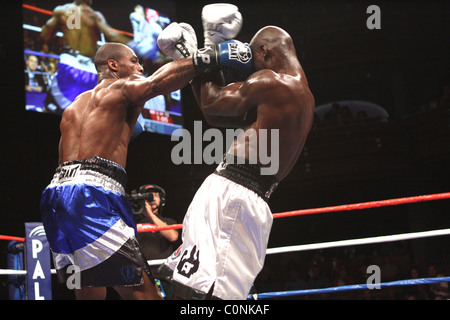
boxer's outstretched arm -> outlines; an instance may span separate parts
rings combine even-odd
[[[188,84],[189,82],[196,74],[193,64],[192,59],[185,59],[176,61],[165,64],[150,76],[146,78],[137,76],[127,81],[124,87],[124,95],[131,101],[137,104],[141,104],[159,95],[165,95],[182,88]]]

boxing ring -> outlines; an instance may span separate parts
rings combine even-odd
[[[416,232],[346,240],[279,247],[267,249],[267,255],[274,255],[284,253],[289,253],[333,248],[340,247],[353,246],[418,239],[422,238],[437,237],[450,235],[450,229],[439,229]],[[281,299],[289,297],[298,297],[304,295],[309,295],[371,289],[378,289],[391,287],[421,285],[445,282],[450,282],[450,277],[440,276],[432,278],[422,278],[408,279],[388,282],[368,283],[313,289],[272,292],[255,293],[248,296],[248,300],[277,299]],[[273,214],[274,219],[323,213],[334,213],[338,212],[342,213],[355,210],[368,210],[381,207],[394,206],[450,199],[450,192],[444,193],[416,196],[384,200],[334,206],[291,211]],[[169,225],[159,228],[149,224],[138,224],[137,229],[138,232],[155,232],[172,229],[182,229],[182,224]],[[26,270],[0,269],[0,276],[26,276],[30,273]],[[0,235],[0,240],[12,241],[18,243],[28,242],[27,238],[14,236]],[[156,266],[163,263],[165,259],[147,261],[149,265]],[[47,274],[56,274],[55,270],[48,267]],[[35,254],[26,250],[29,256]],[[33,225],[34,230],[40,228]],[[36,270],[32,271],[35,275]]]
[[[51,269],[50,262],[46,265],[38,260],[39,268],[36,268],[38,264],[30,265],[37,254],[45,251],[49,251],[45,244],[46,238],[39,223],[31,225],[31,231],[26,230],[26,237],[0,235],[0,240],[9,241],[10,244],[17,244],[22,249],[23,269],[0,269],[0,276],[25,277],[28,288],[32,286],[30,282],[34,278],[44,278],[48,281],[49,275],[57,274],[55,270]],[[421,238],[440,237],[450,235],[450,229],[440,229],[436,230],[426,230],[417,232],[379,236],[355,239],[277,247],[267,249],[267,255],[274,255],[286,253],[292,253],[341,247],[356,246],[417,239]],[[248,295],[248,300],[279,299],[309,295],[370,289],[375,289],[402,286],[410,286],[446,282],[450,282],[450,277],[436,277],[429,278],[408,279],[388,282],[370,283],[312,289],[257,293]],[[384,200],[334,206],[291,211],[273,214],[274,219],[282,219],[291,217],[327,213],[339,213],[344,214],[349,211],[362,210],[391,206],[397,206],[450,199],[450,192]],[[137,232],[155,232],[173,229],[183,229],[181,224],[171,225],[160,228],[147,224],[138,224]],[[23,4],[24,9],[33,11],[50,16],[53,12],[32,6]],[[24,53],[50,58],[59,59],[61,56],[28,50]],[[24,24],[23,28],[30,31],[37,32],[41,31],[40,27]],[[43,293],[38,291],[35,299],[30,294],[26,295],[29,300],[45,299]],[[166,259],[148,261],[149,265],[154,266],[162,264]],[[115,31],[132,37],[133,34],[114,29]],[[39,289],[39,284],[34,283],[34,290]],[[30,235],[37,235],[38,239],[30,238]],[[98,44],[104,44],[104,36]],[[57,36],[62,38],[62,33],[58,32]]]

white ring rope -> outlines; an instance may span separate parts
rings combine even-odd
[[[441,229],[439,230],[429,231],[409,233],[394,235],[373,237],[357,239],[344,240],[313,244],[302,245],[281,247],[277,248],[267,249],[267,254],[275,254],[288,252],[301,251],[329,248],[345,246],[360,245],[377,243],[406,240],[420,238],[438,236],[446,235],[450,235],[450,229]]]
[[[440,230],[425,231],[421,232],[407,233],[395,235],[381,236],[365,238],[336,241],[312,244],[290,246],[267,249],[267,254],[275,254],[311,250],[324,249],[345,246],[359,245],[379,243],[414,239],[439,236],[450,235],[450,229],[438,229]],[[27,270],[16,270],[0,269],[0,275],[27,275]],[[149,260],[148,263],[151,266],[155,266],[160,265],[166,261],[166,259],[160,259],[156,260]],[[51,269],[52,274],[56,274],[56,269]]]

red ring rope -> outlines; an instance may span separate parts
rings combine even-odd
[[[48,15],[53,15],[53,12],[51,11],[46,10],[33,6],[25,4],[22,4],[23,8],[31,10],[37,12],[42,13]]]
[[[345,211],[357,210],[381,207],[398,205],[436,200],[449,199],[450,197],[450,192],[444,193],[400,198],[385,200],[343,205],[309,209],[298,210],[280,213],[273,214],[273,218],[282,218],[295,216],[330,212]],[[178,229],[182,228],[182,224],[164,226],[159,228],[150,224],[140,224],[138,227],[138,232],[155,232],[163,230]]]
[[[138,233],[143,232],[156,232],[166,230],[182,229],[182,224],[167,225],[162,227],[157,227],[154,225],[147,223],[143,224],[137,224],[137,231]]]
[[[326,207],[291,211],[273,214],[273,218],[279,218],[321,213],[367,209],[381,207],[399,205],[437,200],[450,199],[450,192],[447,193],[443,193],[408,197],[377,201],[373,201],[353,204]],[[165,230],[182,229],[182,224],[167,225],[162,227],[157,227],[151,224],[137,224],[137,232],[156,232]],[[0,235],[0,240],[26,241],[23,238]]]
[[[333,206],[320,208],[299,210],[292,211],[281,213],[274,214],[273,217],[276,218],[288,217],[302,215],[321,213],[330,212],[345,211],[365,209],[381,207],[398,205],[421,202],[436,200],[449,199],[450,197],[450,191],[449,193],[445,193],[426,195],[409,197],[392,199],[387,200],[375,201],[360,203],[345,205]]]
[[[8,236],[4,235],[0,235],[0,240],[5,240],[14,241],[25,242],[25,238],[20,237]]]

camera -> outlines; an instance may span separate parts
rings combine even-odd
[[[135,190],[133,190],[130,194],[126,194],[126,198],[130,201],[132,207],[133,213],[134,214],[138,215],[143,214],[143,213],[145,209],[145,200],[150,201],[150,202],[154,200],[154,197],[152,192],[143,193],[139,193]]]
[[[133,214],[140,215],[144,213],[145,209],[145,200],[150,202],[154,201],[154,197],[153,192],[158,192],[160,197],[159,211],[162,211],[162,208],[165,204],[165,190],[159,186],[150,184],[148,185],[144,185],[139,188],[139,191],[133,190],[130,194],[126,194],[126,197],[130,202],[132,206]]]

